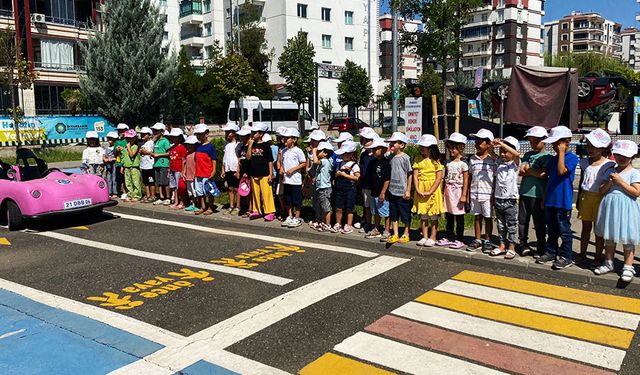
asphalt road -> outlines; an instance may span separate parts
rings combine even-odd
[[[280,370],[291,373],[332,373],[389,371],[421,373],[443,368],[480,374],[496,370],[514,373],[545,373],[545,364],[576,366],[573,373],[640,373],[640,341],[636,324],[640,316],[640,300],[617,300],[613,296],[639,298],[637,292],[580,284],[529,274],[519,274],[496,267],[487,268],[388,252],[370,252],[366,245],[341,247],[297,238],[280,238],[267,233],[239,231],[235,223],[211,225],[206,219],[145,212],[118,206],[100,218],[56,221],[25,232],[0,232],[11,244],[0,248],[0,290],[37,300],[37,307],[23,307],[27,302],[0,295],[0,372],[5,374],[53,372],[102,373],[206,373],[216,369],[222,373],[276,373]],[[456,301],[461,298],[442,288],[469,285],[483,289],[485,274],[537,281],[536,287],[514,279],[498,279],[497,294],[482,292],[476,299]],[[618,323],[593,323],[588,305],[599,306],[608,300],[618,310],[631,309],[626,317],[632,322],[626,329],[610,327]],[[577,316],[567,321],[563,311],[539,317],[527,300],[537,294],[547,301],[573,301]],[[123,331],[142,339],[134,348],[126,347],[132,339],[108,338],[111,333],[90,334],[86,321],[76,325],[77,316],[83,316]],[[39,333],[42,326],[64,329],[65,339],[76,343],[65,348],[64,341],[42,353],[35,350],[47,336]],[[512,342],[523,332],[544,338],[545,350],[530,343]],[[502,288],[513,291],[514,302],[495,300]],[[410,308],[435,308],[439,311],[412,317]],[[555,340],[572,343],[565,352],[553,352]],[[478,340],[478,343],[443,346],[443,341]],[[603,315],[617,321],[617,314],[606,306]],[[539,319],[549,319],[549,325],[528,324]],[[96,343],[109,352],[87,350]],[[74,317],[58,317],[62,310],[72,311]],[[575,288],[576,292],[555,289],[554,285]],[[35,316],[38,325],[22,325]],[[584,290],[605,295],[580,295]],[[2,318],[2,310],[13,313]],[[462,280],[460,275],[478,279]],[[499,304],[487,306],[483,300]]]

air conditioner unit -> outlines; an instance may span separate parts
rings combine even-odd
[[[44,23],[45,21],[45,15],[43,14],[38,13],[34,13],[32,14],[31,15],[31,21],[35,23]]]

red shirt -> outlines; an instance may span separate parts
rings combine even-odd
[[[170,168],[170,172],[182,172],[183,162],[186,157],[187,153],[186,147],[182,144],[178,144],[174,146],[169,150]]]
[[[195,153],[196,155],[196,177],[205,178],[210,178],[213,173],[213,161],[217,159],[217,153],[215,148],[212,143],[209,143],[198,146]]]

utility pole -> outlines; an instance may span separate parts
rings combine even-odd
[[[392,56],[392,132],[397,131],[397,123],[398,101],[400,96],[398,84],[398,13],[397,4],[398,0],[392,2],[392,14],[393,18],[392,35],[392,47],[393,51]]]

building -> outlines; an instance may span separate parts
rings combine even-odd
[[[554,55],[572,52],[573,53],[581,53],[590,52],[601,53],[608,56],[620,57],[622,55],[621,34],[621,24],[604,18],[600,14],[592,12],[587,13],[577,12],[572,12],[571,15],[566,16],[559,20],[548,22],[544,24],[544,38],[545,52],[550,55]]]
[[[640,62],[636,57],[636,41],[640,41],[640,31],[635,28],[627,28],[622,30],[620,35],[621,37],[621,61],[627,64],[635,70],[640,70]]]
[[[392,77],[392,58],[393,54],[392,35],[393,18],[391,14],[383,14],[379,20],[379,55],[380,59],[379,66],[379,72],[380,82],[385,86],[389,83]],[[399,65],[398,76],[400,80],[409,79],[417,79],[422,73],[422,60],[417,54],[413,53],[408,49],[403,49],[399,55]],[[398,28],[399,32],[406,31],[411,32],[415,32],[421,29],[422,23],[417,20],[406,20],[399,17],[398,24]]]
[[[168,13],[169,18],[174,17],[178,19],[177,24],[177,37],[179,41],[178,47],[186,49],[187,54],[196,68],[203,68],[206,60],[212,58],[213,47],[217,40],[225,52],[226,46],[223,42],[225,39],[225,17],[223,13],[224,6],[223,2],[227,2],[227,0],[182,0],[179,4],[179,9]],[[169,20],[165,33],[170,37],[173,34],[170,28],[173,23]],[[160,4],[170,1],[179,1],[177,0],[160,0]]]

